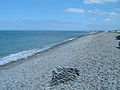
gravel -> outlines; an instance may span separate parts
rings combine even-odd
[[[103,33],[85,36],[72,41],[56,47],[45,52],[39,54],[22,63],[20,63],[16,65],[10,66],[9,68],[5,69],[1,69],[0,74],[0,90],[120,90],[120,50],[118,47],[118,40],[114,40],[117,34],[103,32]],[[52,71],[57,68],[75,68],[79,71],[79,75],[75,81],[70,81],[66,83],[62,83],[58,85],[54,86],[50,86],[50,82],[52,77]]]

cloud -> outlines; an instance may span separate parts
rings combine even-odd
[[[106,24],[96,24],[98,23],[94,24],[84,23],[78,22],[62,21],[52,20],[48,21],[34,20],[19,20],[15,21],[17,20],[13,21],[15,20],[6,21],[2,20],[4,21],[0,21],[0,30],[66,30],[64,31],[68,30],[72,30],[70,31],[76,30],[80,31],[81,29],[81,31],[86,30],[84,31],[89,30],[107,30],[116,29],[120,28],[120,27],[119,23],[114,23],[108,24],[104,23]]]
[[[120,0],[84,0],[83,3],[86,4],[98,4],[111,3],[116,2],[120,1]]]
[[[105,15],[109,13],[101,10],[96,9],[94,10],[88,10],[88,13],[97,14],[101,15]]]
[[[119,17],[120,15],[120,13],[112,12],[108,12],[101,10],[97,9],[91,10],[87,10],[79,8],[67,8],[63,11],[69,12],[81,14],[82,13],[87,13],[101,15],[107,15],[111,17]]]
[[[88,18],[88,20],[92,21],[96,21],[98,19],[94,18]]]
[[[120,8],[115,8],[114,10],[116,11],[120,11]]]
[[[85,13],[85,10],[84,9],[76,8],[69,8],[65,9],[66,12],[70,12],[77,13]]]
[[[93,10],[88,10],[88,13],[96,14],[101,15],[107,15],[113,17],[119,17],[120,15],[119,13],[113,12],[108,12],[97,9]]]
[[[111,18],[107,18],[103,21],[111,21]]]
[[[120,16],[120,14],[115,12],[111,12],[107,14],[110,16],[112,16],[116,17]]]

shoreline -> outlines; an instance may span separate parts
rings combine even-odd
[[[8,39],[6,38],[6,40],[2,39],[1,40],[3,43],[1,43],[2,46],[1,46],[1,53],[4,54],[4,56],[3,57],[0,57],[0,65],[6,64],[12,61],[16,61],[26,57],[25,58],[29,56],[34,55],[34,54],[45,50],[50,48],[54,46],[54,44],[56,45],[58,43],[64,41],[64,40],[69,40],[69,39],[76,38],[77,36],[87,33],[87,31],[79,31],[79,32],[76,32],[76,31],[71,31],[69,32],[69,31],[64,31],[64,32],[63,31],[60,31],[60,37],[57,38],[57,36],[59,36],[59,32],[49,32],[49,31],[45,32],[44,31],[39,31],[38,33],[37,32],[34,32],[32,31],[32,32],[24,32],[24,31],[17,32],[15,31],[10,34],[14,34],[14,33],[17,33],[18,34],[18,36],[16,36],[16,39],[14,40],[14,38],[13,39],[11,39],[11,41],[14,40],[14,42],[13,42],[14,44],[11,43],[8,37]],[[25,37],[24,38],[21,37],[21,39],[19,40],[19,33],[22,36],[22,34],[24,32],[24,34],[23,35],[25,35]],[[5,32],[2,32],[6,34],[10,32],[8,31],[7,32],[5,31]],[[4,45],[4,41],[8,43],[8,45],[6,44]],[[31,35],[30,34],[34,34],[34,37],[31,37]],[[26,35],[25,34],[29,34],[29,38],[28,38],[28,36]],[[41,35],[43,33],[44,34],[46,33],[46,35]],[[4,48],[7,48],[7,49],[4,50]],[[55,33],[57,36],[54,35]],[[47,38],[46,36],[48,34]],[[3,35],[3,38],[5,35]],[[6,47],[9,46],[9,48]],[[28,40],[27,42],[26,40]],[[20,44],[19,42],[21,42]],[[35,42],[34,44],[33,42]],[[9,54],[7,52],[9,52]],[[57,34],[58,33],[58,35]],[[35,34],[37,34],[35,35]],[[48,38],[48,37],[50,37]],[[49,39],[49,38],[51,38]],[[29,39],[31,39],[29,40]],[[2,33],[1,33],[2,34]],[[53,34],[53,35],[52,35]],[[13,35],[14,36],[14,35]],[[37,35],[37,36],[36,36]],[[32,39],[33,38],[33,39]],[[18,39],[18,40],[17,39]],[[17,41],[16,41],[17,40]],[[18,42],[18,43],[17,42]],[[3,47],[2,47],[3,46]],[[5,55],[6,54],[6,55]]]
[[[120,55],[119,56],[120,50],[120,49],[117,48],[118,42],[115,38],[116,34],[103,32],[104,33],[100,33],[92,35],[87,35],[87,36],[76,39],[64,44],[60,45],[57,46],[42,53],[40,53],[32,57],[28,58],[30,60],[20,60],[24,62],[17,63],[19,64],[14,65],[15,63],[6,69],[1,70],[0,73],[1,77],[0,78],[0,89],[7,90],[11,89],[14,90],[18,89],[21,90],[60,90],[64,88],[66,90],[96,90],[105,89],[109,90],[110,89],[114,90],[118,90],[120,84],[119,79],[120,81],[120,76],[119,69],[120,69],[119,65],[120,65],[119,61]],[[73,82],[68,82],[68,84],[61,84],[53,87],[49,87],[49,83],[51,79],[52,70],[56,69],[57,68],[62,68],[60,67],[65,67],[76,68],[79,70],[79,74],[81,74],[77,77],[77,81]]]
[[[27,60],[31,58],[32,58],[38,54],[43,53],[58,46],[61,45],[68,43],[72,41],[80,38],[83,37],[90,35],[94,35],[102,32],[100,31],[95,31],[97,32],[92,32],[86,33],[82,35],[68,39],[69,40],[64,40],[64,41],[52,44],[44,47],[38,50],[40,50],[40,51],[31,55],[20,59],[14,60],[4,64],[0,64],[0,70],[2,70],[2,69],[7,67],[10,66],[15,65],[13,64],[17,65],[14,63],[18,63],[17,64],[22,62],[26,62],[24,61]],[[3,58],[7,57],[11,55],[15,55],[14,54],[10,54],[10,55],[3,57]],[[20,53],[19,51],[18,53]],[[16,52],[15,54],[17,54]],[[0,59],[2,59],[1,57]],[[46,49],[46,47],[47,47],[47,48]],[[42,49],[43,49],[43,50],[42,51]],[[28,50],[27,49],[27,51],[28,51]]]

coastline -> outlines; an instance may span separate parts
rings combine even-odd
[[[83,90],[83,88],[85,88],[84,90],[90,89],[95,90],[101,88],[103,86],[107,88],[112,88],[113,90],[118,86],[120,78],[120,73],[117,71],[120,69],[119,66],[120,50],[116,48],[117,46],[118,41],[115,40],[115,34],[102,32],[104,33],[95,33],[78,38],[60,45],[58,45],[46,51],[37,54],[31,57],[28,57],[27,60],[21,60],[16,62],[9,65],[7,69],[3,66],[0,72],[1,77],[0,78],[0,89],[9,90],[9,89],[16,90],[16,89],[23,90],[38,90],[50,90],[47,86],[50,79],[51,74],[51,70],[52,70],[59,67],[74,67],[79,69],[80,71],[80,77],[78,77],[78,82],[71,82],[71,84],[65,85],[59,85],[50,89],[56,90],[60,90],[61,88],[65,88],[65,90],[68,90],[76,88],[76,90]],[[103,76],[108,79],[103,80],[102,76]],[[103,75],[98,73],[102,72],[104,74]],[[111,73],[115,73],[116,75],[115,76]],[[114,77],[114,81],[110,79],[113,79],[113,75]],[[109,73],[108,75],[105,73]],[[103,81],[101,82],[102,79]]]
[[[53,32],[47,31],[36,31],[38,32],[30,31],[2,31],[1,33],[0,31],[1,36],[0,34],[1,37],[0,42],[1,40],[0,48],[0,52],[1,56],[3,54],[2,58],[0,55],[0,65],[3,65],[13,61],[16,61],[27,57],[43,51],[48,49],[52,47],[55,47],[53,46],[60,42],[62,43],[62,41],[71,39],[75,38],[80,35],[87,33],[87,30],[86,32],[84,31],[78,31],[80,32],[74,31],[51,31]],[[11,35],[7,37],[7,33],[8,34],[11,33]],[[16,34],[16,35],[14,34],[15,32]],[[21,39],[18,38],[20,37]],[[11,38],[8,38],[9,37]],[[13,37],[15,38],[12,38]]]
[[[98,31],[95,31],[97,32],[92,32],[86,33],[82,35],[76,37],[70,38],[67,40],[61,41],[63,42],[54,43],[50,45],[42,47],[43,48],[38,48],[25,51],[19,52],[14,54],[11,54],[2,58],[0,58],[1,59],[0,64],[0,70],[1,68],[2,67],[7,66],[14,63],[21,62],[23,62],[20,60],[24,60],[30,57],[35,56],[35,55],[43,52],[48,51],[48,50],[63,44],[70,42],[74,40],[88,35],[92,35],[97,34],[102,32]],[[22,54],[26,56],[21,56],[20,58],[18,57],[17,59],[16,56],[18,56],[19,53],[22,55]],[[34,52],[29,55],[25,55],[29,52],[28,51]],[[14,58],[15,56],[15,60]]]

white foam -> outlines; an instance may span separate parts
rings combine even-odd
[[[8,56],[4,57],[0,59],[0,65],[3,65],[9,63],[13,61],[16,61],[21,59],[26,58],[29,56],[31,56],[39,52],[45,51],[46,50],[50,48],[51,47],[46,46],[45,48],[39,49],[34,49],[25,51],[19,52],[15,54],[11,54]]]
[[[11,54],[8,56],[1,58],[0,59],[0,66],[7,64],[14,61],[20,60],[24,58],[26,58],[33,55],[38,53],[49,49],[53,47],[61,44],[75,39],[78,37],[74,38],[71,38],[67,40],[65,40],[61,42],[52,44],[48,46],[46,46],[42,48],[39,49],[39,48],[25,51],[19,52],[15,54]]]

